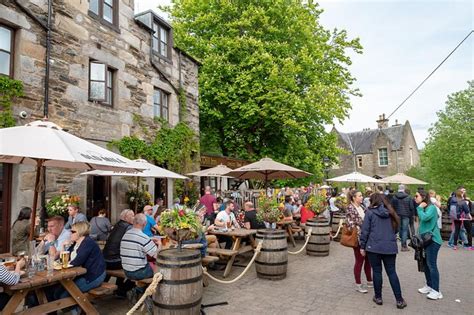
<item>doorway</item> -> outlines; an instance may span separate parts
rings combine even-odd
[[[10,239],[11,205],[11,192],[12,170],[12,164],[0,163],[0,253],[4,253],[9,252]]]
[[[106,215],[109,219],[111,217],[110,208],[111,181],[111,177],[101,176],[88,176],[87,181],[87,204],[86,215],[89,221],[93,217],[98,215],[98,212],[102,209],[106,210]]]
[[[163,200],[163,205],[167,205],[168,204],[167,191],[167,179],[165,178],[155,178],[154,196],[154,200],[152,200],[153,204],[154,204],[157,198],[162,198]]]

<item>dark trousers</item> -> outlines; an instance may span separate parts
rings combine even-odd
[[[397,301],[403,301],[399,279],[396,272],[396,254],[381,254],[366,252],[373,270],[374,290],[376,298],[382,298],[382,262],[383,264],[387,275],[389,279],[392,290]]]
[[[218,235],[217,238],[219,243],[225,242],[225,249],[230,249],[232,248],[233,240],[230,236],[220,235]]]
[[[461,224],[464,224],[465,230],[466,228],[467,236],[468,246],[472,246],[472,224],[470,220],[454,220],[455,231],[454,234],[454,244],[457,245],[459,235]]]
[[[439,273],[437,265],[437,258],[439,250],[441,246],[434,242],[425,248],[425,254],[426,258],[424,261],[424,271],[426,280],[426,284],[431,288],[439,292]]]
[[[11,297],[9,294],[3,292],[1,293],[0,294],[0,311],[7,305]]]
[[[127,280],[124,279],[119,277],[116,280],[117,289],[116,294],[120,296],[126,296],[126,292],[132,289],[135,285],[133,281],[127,279]],[[122,262],[106,262],[106,269],[111,270],[118,270],[123,269],[121,263]],[[110,276],[107,275],[104,281],[104,282],[108,282],[110,280]]]
[[[357,248],[353,248],[354,252],[355,261],[354,268],[354,275],[356,284],[361,284],[361,277],[362,267],[364,267],[364,271],[366,276],[367,281],[370,282],[372,281],[372,277],[371,266],[369,262],[367,254],[365,257],[360,254],[360,247],[355,247]]]

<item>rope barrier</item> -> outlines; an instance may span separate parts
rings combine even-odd
[[[153,279],[151,283],[147,288],[142,296],[132,308],[127,313],[127,315],[132,315],[143,303],[148,296],[150,296],[155,293],[158,283],[162,280],[163,276],[160,272],[154,274]]]
[[[260,252],[262,247],[263,242],[261,240],[256,247],[254,255],[249,263],[242,273],[239,276],[232,280],[227,281],[216,278],[208,273],[206,268],[204,266],[203,269],[203,273],[211,279],[219,283],[224,284],[230,284],[235,282],[242,278],[249,269],[255,260],[257,256]]]
[[[338,226],[338,229],[335,235],[331,237],[333,238],[333,239],[337,237],[340,231],[344,224],[344,220],[341,219]]]
[[[295,252],[288,251],[289,254],[296,255],[300,253],[304,250],[308,243],[311,236],[312,228],[309,228],[309,229],[306,236],[306,241],[302,248]]]

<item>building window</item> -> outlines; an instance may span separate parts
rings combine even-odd
[[[153,26],[153,51],[166,58],[169,58],[170,53],[169,52],[169,38],[170,30],[162,25],[154,21]]]
[[[10,28],[0,24],[0,75],[13,76],[13,45],[14,31]]]
[[[363,164],[362,163],[362,156],[357,156],[357,162],[358,168],[362,168]]]
[[[89,99],[92,101],[96,101],[101,103],[105,105],[112,106],[113,104],[114,90],[113,85],[115,73],[114,69],[107,66],[107,64],[95,61],[90,61],[89,82]]]
[[[169,94],[159,89],[155,89],[154,91],[153,104],[153,113],[154,117],[161,118],[167,121],[169,121]]]
[[[379,160],[379,166],[388,166],[388,153],[387,148],[382,148],[378,150]]]
[[[89,0],[89,15],[97,19],[106,24],[111,25],[117,27],[118,23],[118,0]]]

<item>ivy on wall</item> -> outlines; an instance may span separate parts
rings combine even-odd
[[[15,80],[5,76],[0,76],[0,128],[10,127],[15,126],[16,122],[13,116],[12,104],[12,100],[16,97],[20,97],[24,95],[23,88],[23,84],[21,81]]]

